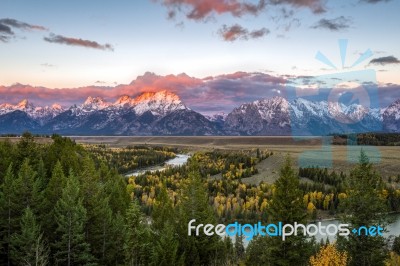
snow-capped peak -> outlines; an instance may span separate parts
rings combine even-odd
[[[170,112],[177,110],[187,109],[180,99],[179,96],[169,91],[164,90],[157,92],[147,92],[142,94],[134,99],[133,98],[134,108],[135,112],[140,115],[147,111],[151,111],[152,115],[164,115]]]
[[[129,96],[128,95],[124,95],[120,97],[114,104],[114,105],[119,106],[124,106],[126,104],[130,105],[133,99]]]
[[[26,99],[24,99],[21,101],[16,105],[15,106],[16,108],[21,109],[26,109],[35,107],[32,105],[34,104],[32,104]]]
[[[397,100],[391,104],[384,110],[383,115],[388,118],[389,117],[390,117],[395,120],[400,120],[400,99]]]
[[[63,109],[61,105],[56,103],[55,103],[50,107],[55,110],[59,110]]]
[[[106,108],[110,106],[111,104],[105,101],[103,98],[99,97],[93,97],[89,96],[83,104],[82,107],[82,109],[89,112],[92,111],[97,110],[101,110]]]
[[[48,106],[42,107],[38,106],[34,106],[29,100],[25,99],[14,105],[8,103],[4,103],[0,105],[0,115],[2,115],[16,111],[22,111],[26,113],[29,117],[40,120],[44,120],[52,118],[64,111],[64,109],[58,104],[54,104],[50,107]]]
[[[274,97],[269,99],[265,99],[254,101],[253,103],[257,108],[259,113],[263,119],[268,121],[272,119],[275,115],[277,113],[288,113],[289,105],[288,101],[284,98],[282,97],[276,96]]]

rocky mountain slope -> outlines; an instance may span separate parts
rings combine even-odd
[[[205,116],[188,108],[176,94],[166,91],[146,92],[134,98],[127,96],[122,96],[112,103],[98,97],[88,97],[82,105],[74,105],[67,109],[56,104],[44,107],[36,107],[26,99],[15,105],[5,103],[0,105],[0,134],[15,133],[19,134],[26,130],[36,133],[47,134],[57,133],[68,135],[324,135],[334,133],[354,133],[375,131],[400,132],[400,99],[384,109],[372,109],[356,104],[331,103],[324,101],[315,102],[300,98],[290,102],[280,96],[269,99],[262,99],[249,103],[245,103],[238,107],[228,114],[217,114],[210,116]]]

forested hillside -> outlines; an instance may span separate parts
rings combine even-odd
[[[400,192],[397,179],[387,184],[374,171],[366,158],[348,175],[332,172],[326,169],[310,168],[293,169],[289,157],[280,170],[280,178],[273,184],[261,183],[257,185],[246,184],[242,180],[258,172],[257,163],[274,155],[269,150],[196,152],[184,166],[126,178],[121,173],[146,165],[157,164],[175,156],[177,150],[160,147],[136,146],[117,150],[104,146],[81,146],[70,139],[54,135],[50,143],[38,144],[30,133],[25,133],[18,142],[13,143],[8,140],[0,141],[0,265],[236,265],[240,264],[251,265],[306,265],[310,263],[315,265],[332,255],[337,260],[356,264],[350,259],[360,253],[362,247],[376,263],[367,265],[381,265],[387,257],[389,246],[384,245],[381,238],[371,243],[367,238],[342,240],[336,245],[321,246],[310,238],[295,237],[283,243],[279,238],[255,237],[245,251],[242,235],[233,240],[216,236],[188,236],[188,222],[193,219],[202,224],[228,223],[238,221],[243,223],[270,222],[307,222],[318,217],[320,212],[328,212],[332,215],[338,215],[353,224],[360,224],[364,220],[372,224],[380,220],[387,211],[399,210]],[[395,243],[390,257],[394,260],[398,259],[399,245]],[[361,218],[367,214],[370,219]],[[372,249],[379,251],[371,254]],[[363,206],[361,212],[357,206]]]

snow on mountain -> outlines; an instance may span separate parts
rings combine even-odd
[[[0,115],[11,113],[18,110],[25,112],[31,119],[38,120],[41,124],[63,112],[65,110],[61,106],[57,104],[53,104],[52,106],[46,106],[44,107],[36,106],[30,103],[26,98],[15,105],[7,103],[0,104]]]
[[[153,115],[160,115],[162,116],[173,111],[187,109],[187,108],[176,94],[163,90],[165,91],[153,92],[148,92],[141,95],[133,99],[134,109],[136,113],[140,115],[146,112],[146,111],[150,111]]]
[[[232,134],[238,132],[242,135],[272,135],[283,134],[306,135],[323,135],[333,133],[352,133],[372,131],[381,131],[383,118],[382,115],[382,109],[372,109],[356,104],[345,105],[345,104],[336,102],[318,101],[316,102],[301,98],[289,102],[285,99],[281,97],[276,97],[269,99],[264,99],[244,104],[232,111],[226,119],[224,127],[226,131]]]
[[[143,135],[274,135],[324,135],[334,133],[352,133],[377,131],[400,132],[400,99],[386,108],[368,108],[355,103],[347,105],[339,102],[315,101],[299,98],[290,102],[281,97],[275,97],[268,99],[262,99],[241,105],[228,114],[219,113],[209,116],[204,116],[187,108],[178,95],[164,90],[157,92],[146,92],[136,97],[122,96],[113,103],[108,102],[99,97],[88,97],[84,103],[64,109],[59,105],[40,107],[35,106],[27,100],[23,100],[15,105],[7,103],[0,104],[0,120],[4,121],[0,128],[0,132],[19,131],[20,129],[42,132],[69,134]],[[16,120],[21,121],[18,127],[13,124]]]
[[[275,97],[271,99],[265,99],[243,104],[239,107],[234,109],[226,118],[224,125],[224,130],[230,134],[237,135],[235,134],[244,135],[286,135],[290,134],[289,110],[289,105],[286,99],[279,97]]]
[[[216,113],[212,115],[205,115],[205,116],[209,121],[216,122],[216,121],[220,122],[224,122],[228,114],[227,114],[224,112],[219,112],[217,113]]]
[[[384,130],[391,132],[400,132],[400,99],[398,99],[398,100],[394,102],[385,109],[382,114],[384,127]]]
[[[113,105],[117,107],[129,108],[133,108],[136,114],[141,115],[149,110],[153,115],[159,116],[163,116],[173,111],[179,110],[188,109],[182,102],[179,97],[180,96],[168,91],[165,90],[157,92],[146,92],[142,94],[135,98],[132,98],[126,95],[120,97]]]
[[[254,101],[253,104],[257,107],[258,111],[261,116],[261,118],[267,121],[271,121],[277,114],[286,113],[288,112],[289,104],[287,100],[281,97],[277,96],[270,99],[266,99]]]

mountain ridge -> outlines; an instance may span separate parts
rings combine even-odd
[[[134,97],[123,95],[113,102],[107,102],[102,97],[89,96],[82,104],[64,108],[56,104],[39,108],[25,99],[14,105],[7,103],[0,104],[0,134],[21,133],[21,129],[39,133],[55,133],[77,135],[325,135],[333,133],[357,133],[373,131],[400,132],[400,98],[387,107],[382,109],[365,107],[355,103],[347,105],[343,103],[333,103],[325,101],[311,101],[303,98],[299,98],[289,102],[285,98],[277,96],[270,98],[265,98],[242,104],[227,114],[223,113],[210,116],[203,115],[189,108],[183,103],[178,95],[166,90],[155,92],[146,92]]]

